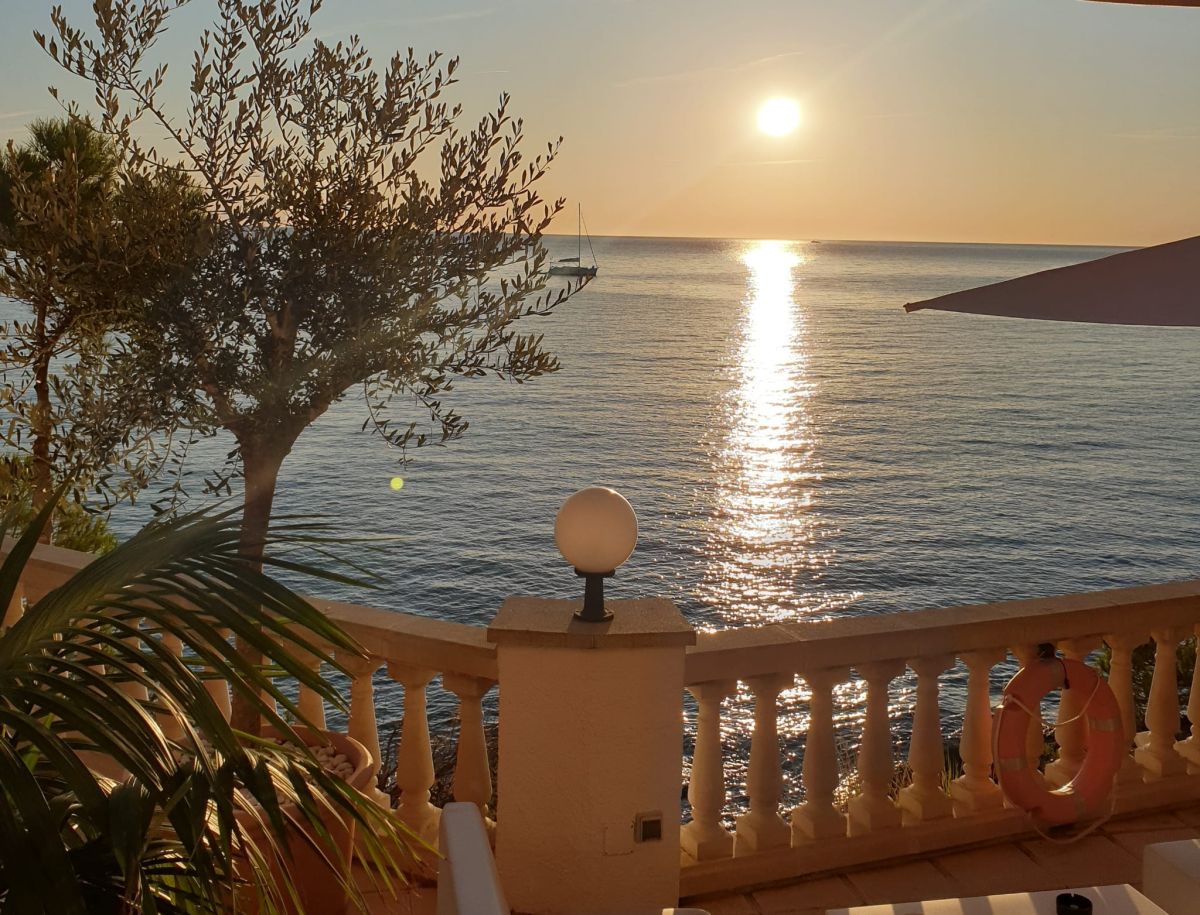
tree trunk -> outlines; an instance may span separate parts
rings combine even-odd
[[[277,442],[255,441],[242,442],[242,454],[245,487],[239,553],[252,568],[261,572],[266,538],[268,533],[275,490],[280,468],[291,447],[291,443],[282,446]],[[259,712],[247,697],[234,695],[232,699],[231,725],[235,728],[257,734],[261,724]],[[238,652],[251,663],[262,664],[262,654],[239,638]]]
[[[49,379],[51,348],[46,338],[46,309],[44,305],[37,305],[35,332],[35,350],[33,364],[35,403],[30,414],[30,422],[32,437],[32,505],[35,515],[47,504],[54,490],[51,464],[52,412]],[[39,538],[40,542],[49,543],[52,539],[53,519],[44,528]]]

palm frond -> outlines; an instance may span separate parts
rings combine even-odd
[[[312,657],[345,673],[337,657],[363,653],[357,644],[304,599],[240,559],[238,515],[226,510],[155,522],[39,599],[0,639],[0,912],[144,911],[165,913],[219,911],[241,884],[268,914],[296,904],[286,870],[298,835],[342,871],[329,823],[355,824],[361,832],[360,848],[383,871],[385,885],[404,877],[394,849],[407,849],[414,840],[400,822],[323,768],[289,721],[311,726],[276,677],[302,684],[334,707],[346,710],[345,699],[310,666]],[[233,730],[206,685],[215,676],[255,704],[265,723],[289,741],[286,747]],[[36,521],[13,545],[0,567],[0,599],[12,595],[34,552]],[[281,526],[285,545],[292,530],[298,547],[321,541],[321,525],[302,520]],[[290,558],[275,562],[281,568],[344,581]],[[263,663],[248,662],[232,641],[233,636],[263,653]],[[98,760],[117,771],[118,781],[97,773]]]

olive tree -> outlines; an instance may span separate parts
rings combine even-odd
[[[542,234],[564,202],[544,202],[537,188],[561,141],[527,157],[522,122],[510,114],[507,95],[478,122],[465,125],[461,109],[446,99],[458,61],[407,51],[377,64],[357,37],[332,45],[310,36],[317,0],[214,0],[214,24],[200,34],[180,111],[170,105],[169,73],[156,45],[182,0],[95,0],[93,28],[75,28],[59,7],[51,11],[53,33],[35,37],[62,67],[90,83],[101,128],[144,173],[180,172],[202,192],[215,241],[184,283],[149,305],[143,320],[155,329],[161,354],[148,364],[188,382],[216,425],[232,434],[244,483],[242,554],[252,563],[261,558],[281,465],[306,427],[354,389],[364,391],[364,425],[401,448],[460,437],[467,424],[443,398],[457,379],[488,374],[521,383],[558,368],[539,335],[519,332],[521,319],[547,313],[580,287],[546,288]],[[388,408],[398,399],[413,412],[394,421]],[[153,133],[167,140],[154,146],[143,139]]]

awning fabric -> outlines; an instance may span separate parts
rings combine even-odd
[[[1144,5],[1167,6],[1196,7],[1200,7],[1200,0],[1098,0],[1098,2],[1103,2]]]
[[[1200,326],[1200,235],[1175,242],[1124,252],[1080,264],[1058,268],[909,304],[905,310],[934,309],[984,315],[1096,323],[1169,326]]]

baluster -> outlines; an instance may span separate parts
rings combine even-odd
[[[810,840],[847,835],[846,817],[833,806],[838,783],[838,765],[833,720],[833,690],[837,684],[845,681],[849,675],[849,669],[826,669],[801,674],[808,684],[811,692],[810,707],[810,722],[805,744],[802,773],[806,801],[793,810],[791,816],[793,841]]]
[[[728,857],[733,854],[734,838],[721,824],[721,817],[726,802],[721,725],[721,702],[736,691],[736,683],[731,681],[714,681],[687,687],[698,703],[695,749],[688,790],[688,799],[692,809],[692,820],[681,828],[681,845],[684,851],[697,861]]]
[[[1197,661],[1194,666],[1193,674],[1189,689],[1189,696],[1187,708],[1187,715],[1191,726],[1190,737],[1175,744],[1176,751],[1187,760],[1187,772],[1191,775],[1200,774],[1200,624],[1193,629],[1197,639]]]
[[[1058,722],[1070,722],[1057,725],[1055,731],[1059,751],[1058,758],[1045,768],[1046,783],[1055,788],[1061,787],[1073,780],[1083,763],[1086,752],[1087,723],[1079,717],[1090,695],[1073,686],[1062,690],[1057,718]],[[1056,644],[1064,657],[1070,660],[1082,662],[1098,643],[1095,638],[1061,640]]]
[[[1144,635],[1123,634],[1105,635],[1111,654],[1108,684],[1113,693],[1120,710],[1126,742],[1129,751],[1123,759],[1118,776],[1119,783],[1126,784],[1142,781],[1142,769],[1132,757],[1136,734],[1136,717],[1133,693],[1132,666],[1132,654],[1134,649],[1145,641]]]
[[[861,792],[850,799],[848,807],[848,831],[851,836],[899,826],[901,822],[901,812],[889,795],[894,775],[894,763],[888,690],[891,681],[903,673],[905,666],[902,660],[864,665],[858,668],[858,672],[867,682],[866,717],[858,758],[858,772],[861,785]]]
[[[180,741],[184,735],[183,728],[177,716],[169,712],[164,711],[156,714],[156,719],[165,736],[170,740]],[[182,642],[181,637],[165,632],[162,636],[162,646],[178,659],[182,659]]]
[[[130,679],[119,682],[118,687],[122,693],[139,702],[148,702],[149,694],[146,687],[143,683]],[[142,636],[129,636],[122,640],[126,646],[134,651],[140,651],[143,641]],[[137,661],[131,661],[131,666],[137,669],[141,667]],[[109,667],[110,673],[115,672],[113,668]],[[121,671],[122,676],[126,675]]]
[[[482,712],[482,699],[495,684],[493,680],[456,674],[444,674],[442,686],[459,699],[459,731],[454,779],[452,787],[455,801],[475,803],[486,822],[489,814],[488,804],[493,790]]]
[[[384,663],[382,659],[371,657],[364,658],[356,656],[343,658],[339,652],[338,660],[351,677],[350,690],[350,705],[347,731],[349,736],[364,745],[377,761],[381,761],[381,755],[374,697],[373,675]],[[393,674],[393,678],[400,679]]]
[[[396,814],[425,840],[431,843],[435,841],[440,811],[429,802],[430,790],[435,780],[435,774],[427,720],[427,686],[436,675],[435,671],[388,662],[388,674],[404,686],[404,713],[397,759],[396,783],[401,792]]]
[[[777,701],[780,693],[795,683],[792,675],[768,675],[749,679],[748,684],[754,696],[754,727],[751,738],[751,748],[747,780],[749,811],[736,819],[735,856],[790,845],[790,829],[778,812],[782,790],[782,775],[777,723]]]
[[[912,771],[912,784],[900,791],[899,801],[903,822],[909,823],[936,819],[952,815],[952,801],[943,788],[945,760],[941,730],[938,677],[953,665],[953,657],[920,657],[908,663],[917,675],[917,693],[909,756],[909,766]]]
[[[960,657],[968,668],[968,691],[960,749],[964,773],[953,781],[950,788],[955,813],[959,815],[997,808],[1002,805],[1002,792],[991,776],[993,762],[990,676],[992,668],[1007,656],[1003,648],[968,652]]]
[[[382,659],[355,655],[344,656],[344,652],[336,652],[337,660],[350,676],[350,698],[347,734],[367,748],[378,765],[382,763],[374,698],[373,675],[384,663]],[[391,807],[390,798],[375,785],[371,786],[370,794],[381,806],[387,808]]]
[[[297,706],[301,716],[309,722],[312,726],[322,730],[326,729],[326,721],[324,703],[319,694],[308,686],[300,685],[298,691]],[[293,648],[294,652],[297,658],[303,661],[306,667],[319,676],[321,663],[320,658],[316,655],[298,648]]]
[[[1026,758],[1028,767],[1035,781],[1044,786],[1046,778],[1040,769],[1041,759],[1045,746],[1045,739],[1043,729],[1043,720],[1040,705],[1028,710],[1032,713],[1026,737]],[[1022,644],[1013,648],[1012,653],[1017,657],[1022,669],[1038,661],[1039,657],[1037,644]]]
[[[205,687],[227,722],[231,718],[231,703],[229,686],[227,681],[219,677],[208,676],[205,680]],[[222,637],[228,640],[230,636],[230,631],[222,631]],[[207,673],[215,672],[210,669]]]
[[[1162,629],[1151,632],[1156,645],[1154,667],[1146,717],[1149,733],[1149,740],[1135,751],[1135,759],[1144,771],[1144,780],[1151,781],[1186,772],[1186,760],[1175,751],[1176,736],[1180,722],[1176,666],[1176,649],[1182,633],[1172,629]]]

